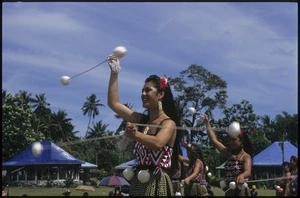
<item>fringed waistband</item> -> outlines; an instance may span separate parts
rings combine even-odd
[[[157,166],[149,165],[138,165],[133,167],[134,172],[137,173],[141,170],[149,170],[149,172],[153,172],[154,177],[155,176],[160,176],[164,174],[162,173],[167,173],[167,175],[169,171],[170,173],[170,168],[166,168]]]

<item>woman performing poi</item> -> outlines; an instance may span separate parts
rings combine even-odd
[[[127,121],[126,127],[124,135],[135,142],[133,151],[139,164],[133,168],[133,173],[130,178],[124,177],[130,181],[130,187],[129,196],[174,196],[174,192],[171,180],[168,174],[172,172],[176,164],[171,162],[177,162],[178,152],[178,142],[176,126],[180,126],[175,107],[171,90],[166,78],[155,75],[151,75],[145,80],[141,95],[143,106],[146,110],[147,114],[136,112],[129,108],[119,101],[118,86],[118,77],[121,66],[118,58],[112,56],[108,63],[111,69],[108,91],[108,106],[123,119]],[[144,126],[137,127],[134,123],[144,124]]]

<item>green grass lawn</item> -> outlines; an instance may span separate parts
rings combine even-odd
[[[261,196],[274,196],[275,198],[276,194],[275,189],[273,190],[269,190],[257,189],[258,194],[259,198]],[[214,193],[215,196],[223,196],[225,195],[224,191],[220,188],[216,187],[213,187],[211,188]]]
[[[67,190],[66,188],[50,187],[51,188],[45,187],[10,187],[9,190],[9,196],[23,196],[21,195],[25,194],[28,196],[57,196],[62,196],[63,198],[64,194],[63,193]],[[94,187],[95,191],[96,192],[92,192],[88,191],[90,197],[91,196],[107,196],[110,190],[114,191],[114,188],[101,186],[102,187]],[[74,188],[67,188],[71,191],[70,196],[82,196],[84,191],[77,190]],[[7,187],[5,190],[7,191]]]
[[[64,196],[63,194],[66,190],[66,188],[58,188],[52,187],[54,188],[42,187],[10,187],[9,190],[9,195],[12,196],[23,196],[21,195],[26,194],[29,196],[60,196]],[[107,196],[110,190],[114,191],[114,188],[101,186],[102,187],[95,187],[95,192],[88,192],[90,197],[91,196]],[[258,196],[275,196],[275,190],[262,190],[258,189]],[[69,188],[70,192],[71,192],[70,196],[82,196],[83,192],[84,191],[79,191],[74,188]],[[212,191],[213,191],[215,196],[224,196],[224,193],[220,188],[216,187],[212,187]],[[5,190],[7,191],[7,187]]]

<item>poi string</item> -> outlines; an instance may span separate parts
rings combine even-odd
[[[174,127],[167,126],[155,125],[147,124],[131,123],[137,126],[153,127],[160,128],[172,128],[180,130],[190,130],[199,131],[203,131],[207,128],[205,127],[182,127],[178,126]],[[215,131],[226,131],[226,129],[224,128],[211,128]]]
[[[244,183],[262,182],[275,180],[288,179],[295,179],[299,177],[296,175],[295,176],[283,177],[279,177],[266,179],[252,180],[250,180]],[[226,192],[230,190],[230,189],[230,188],[225,191]]]
[[[69,78],[71,78],[72,79],[78,76],[88,72],[91,70],[92,70],[104,63],[110,59],[108,59],[104,60],[104,61],[89,69],[80,73],[75,75]]]
[[[253,180],[251,180],[244,183],[262,182],[275,180],[288,179],[295,179],[299,176],[295,175],[297,176],[283,177],[271,178],[267,179]],[[225,193],[229,191],[230,190],[232,189],[230,188],[228,188],[225,192]]]
[[[288,179],[294,179],[298,177],[299,176],[292,176],[288,177],[283,177],[271,178],[267,179],[253,180],[247,181],[246,183],[258,182],[269,181],[275,180]]]
[[[175,126],[177,127],[172,127],[156,125],[143,124],[133,123],[134,125],[139,126],[146,126],[160,128],[171,128],[183,130],[186,130],[190,132],[190,130],[196,131],[200,131],[202,132],[206,130],[206,127],[181,127]],[[116,138],[123,136],[124,135],[115,135],[113,136],[109,136],[96,138],[88,139],[79,140],[67,142],[59,143],[60,146],[71,145],[82,143],[99,140],[105,139]],[[226,131],[226,129],[224,128],[211,128],[215,131]]]
[[[89,142],[93,141],[106,139],[115,138],[123,136],[124,135],[113,135],[115,136],[110,136],[95,138],[81,140],[71,141],[69,142],[57,143],[61,146],[71,145],[75,144]]]
[[[179,127],[181,126],[171,127],[167,126],[155,125],[146,124],[132,123],[133,124],[137,126],[144,126],[160,128],[173,128],[179,130],[184,130],[191,131],[189,130],[198,131],[202,131],[206,130],[206,127]],[[82,143],[86,142],[99,140],[106,139],[114,138],[124,136],[122,135],[115,135],[113,136],[109,136],[96,138],[90,139],[79,140],[67,142],[62,143],[59,145],[71,145],[73,144]],[[226,131],[226,128],[211,128],[215,131]]]
[[[99,66],[105,62],[111,60],[111,58],[115,57],[120,58],[121,58],[125,55],[126,51],[127,51],[125,47],[121,46],[119,46],[115,48],[113,52],[114,53],[110,55],[105,59],[107,60],[105,60],[93,67],[87,70],[75,75],[69,78],[71,78],[71,79],[83,74]]]

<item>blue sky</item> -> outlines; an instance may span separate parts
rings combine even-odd
[[[94,66],[104,60],[116,46],[125,46],[128,50],[126,56],[121,59],[121,71],[119,76],[120,102],[132,104],[134,110],[143,111],[140,95],[144,79],[153,73],[162,76],[178,77],[180,72],[192,64],[201,65],[227,82],[228,99],[226,105],[229,107],[246,99],[252,104],[257,115],[268,115],[273,119],[284,111],[293,114],[298,113],[297,99],[298,59],[298,9],[296,3],[232,3],[121,3],[105,2],[93,3],[79,2],[75,3],[47,2],[18,2],[14,3],[3,3],[2,22],[2,88],[13,95],[23,89],[34,95],[44,93],[52,111],[65,110],[75,126],[75,131],[80,131],[79,136],[84,136],[89,118],[83,115],[81,108],[89,95],[95,93],[105,107],[100,107],[100,114],[94,119],[109,125],[107,129],[115,131],[121,121],[114,118],[115,113],[107,107],[107,89],[110,71],[106,63],[87,73],[72,79],[70,86],[61,86],[60,77],[64,75],[73,76]],[[218,111],[216,118],[223,115]]]

